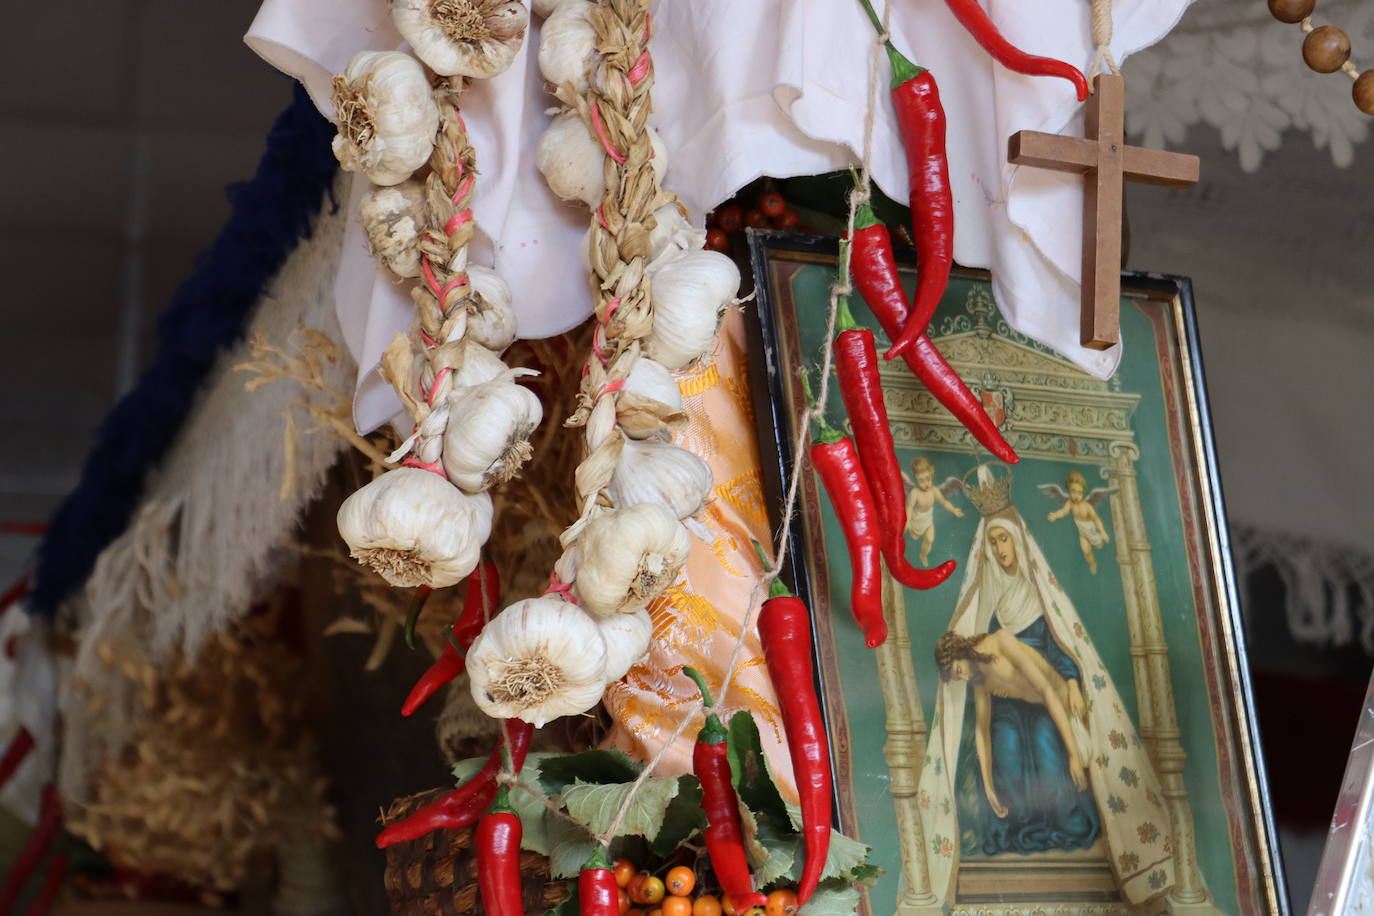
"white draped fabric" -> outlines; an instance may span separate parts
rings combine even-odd
[[[671,155],[667,182],[697,217],[761,174],[785,177],[842,169],[862,153],[874,32],[854,0],[660,0],[655,9],[655,123]],[[948,146],[956,214],[954,256],[963,265],[991,268],[1000,308],[1014,328],[1053,347],[1101,378],[1115,370],[1121,348],[1103,353],[1083,349],[1077,344],[1082,210],[1081,182],[1073,176],[1007,165],[1006,138],[1017,129],[1080,132],[1081,107],[1067,81],[1014,74],[993,63],[938,0],[903,0],[890,14],[894,42],[937,76],[948,117]],[[473,85],[463,103],[482,173],[473,207],[486,238],[474,261],[492,263],[513,288],[522,337],[549,336],[573,326],[588,316],[591,304],[578,251],[587,213],[551,197],[535,167],[532,151],[553,100],[543,91],[537,67],[538,23],[533,23],[523,52],[505,74]],[[401,47],[382,0],[265,0],[245,39],[250,47],[278,68],[302,81],[323,112],[330,113],[330,80],[358,50]],[[412,310],[405,286],[395,284],[372,263],[356,220],[356,190],[336,294],[341,327],[361,369],[355,418],[361,429],[373,428],[395,412],[398,405],[372,370],[389,338],[408,323]],[[1088,0],[989,0],[989,14],[1016,45],[1087,68],[1093,59]],[[1190,0],[1114,0],[1112,52],[1118,60],[1159,40],[1177,21]],[[883,191],[899,201],[907,198],[906,166],[887,92],[886,60],[880,67],[871,174]]]
[[[1089,785],[1101,819],[1101,832],[1111,867],[1126,900],[1136,905],[1162,893],[1174,884],[1174,866],[1167,815],[1158,778],[1117,691],[1074,606],[1053,575],[1039,546],[1013,508],[979,522],[950,630],[964,637],[988,632],[994,616],[1002,629],[1015,635],[1043,617],[1054,641],[1074,660],[1081,674],[1081,688],[1087,710],[1087,723],[1075,718],[1071,730],[1088,766]],[[939,684],[918,795],[926,841],[933,854],[928,856],[932,891],[943,901],[952,893],[961,855],[961,830],[956,790],[969,684],[961,680]],[[1016,567],[1010,574],[1001,567],[986,541],[990,526],[1010,532],[1016,551]]]

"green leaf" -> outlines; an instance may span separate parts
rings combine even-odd
[[[595,834],[605,834],[628,798],[629,806],[618,828],[617,836],[636,835],[650,839],[656,836],[663,826],[667,808],[678,792],[679,782],[676,777],[654,777],[637,784],[633,782],[605,785],[590,784],[578,781],[564,790],[562,796],[564,804],[572,818],[589,827]]]
[[[854,876],[857,873],[867,874],[867,857],[872,848],[864,844],[832,829],[825,867],[822,874],[823,879],[834,878],[843,878],[856,881],[864,879]],[[802,828],[801,810],[797,807],[789,804],[786,808],[787,817],[794,830],[800,832]]]
[[[550,875],[555,878],[574,878],[578,876],[583,865],[595,850],[597,843],[587,831],[580,826],[550,812],[546,812],[545,823],[549,849]]]
[[[686,840],[709,825],[702,804],[703,794],[699,781],[691,774],[678,777],[678,790],[665,811],[663,825],[651,845],[653,855],[666,858]]]
[[[867,863],[851,870],[846,874],[846,878],[853,883],[865,887],[871,887],[884,874],[884,870],[876,865]]]
[[[543,855],[548,855],[547,839],[544,823],[545,807],[538,797],[521,787],[512,787],[509,794],[512,806],[520,817],[522,824],[521,848]],[[544,760],[558,755],[547,753],[528,754],[521,776],[522,785],[535,789],[541,788],[537,775],[539,766]],[[487,758],[482,757],[459,761],[453,765],[452,772],[458,784],[468,781],[485,763]]]
[[[729,725],[728,752],[734,786],[741,801],[755,813],[775,818],[781,821],[786,817],[784,802],[771,776],[761,745],[761,739],[752,715],[747,710],[740,710],[731,719]]]
[[[857,911],[861,896],[860,891],[842,882],[826,882],[820,886],[799,912],[799,916],[851,916]]]
[[[607,784],[631,782],[639,776],[642,766],[619,750],[608,749],[587,751],[578,754],[550,755],[541,760],[539,766],[539,777],[545,788],[552,794],[560,793],[565,788],[575,782],[594,784]]]
[[[768,818],[756,819],[752,813],[746,810],[743,815],[747,845],[746,850],[750,855],[750,862],[757,886],[763,888],[783,878],[789,878],[788,883],[794,883],[800,876],[800,838],[795,834],[778,829],[777,825]]]
[[[455,785],[460,785],[472,777],[487,762],[487,757],[483,756],[459,761],[452,765],[451,771],[455,779]]]

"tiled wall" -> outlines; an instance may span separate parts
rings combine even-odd
[[[144,366],[155,346],[155,320],[229,213],[224,187],[252,175],[269,125],[290,98],[290,84],[246,48],[241,40],[260,0],[64,0],[60,3],[28,3],[0,29],[0,222],[0,372],[4,393],[0,398],[0,520],[43,520],[74,484],[98,422]],[[0,589],[21,573],[33,547],[33,538],[0,534]]]

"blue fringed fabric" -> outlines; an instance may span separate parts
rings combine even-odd
[[[308,238],[314,219],[331,187],[337,164],[330,147],[334,129],[317,111],[302,88],[296,84],[292,103],[278,118],[269,134],[255,177],[227,190],[233,212],[211,248],[199,258],[195,273],[181,285],[159,322],[159,344],[151,366],[105,418],[77,485],[54,516],[38,551],[34,582],[27,607],[29,612],[50,617],[62,601],[84,584],[102,550],[123,533],[141,497],[148,473],[158,465],[190,412],[195,396],[221,352],[241,339],[252,307],[302,238]]]

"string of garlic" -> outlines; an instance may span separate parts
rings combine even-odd
[[[687,367],[710,350],[724,310],[737,294],[740,274],[728,257],[704,250],[704,231],[691,227],[677,198],[661,186],[668,166],[668,152],[646,121],[651,108],[652,62],[647,49],[651,24],[645,0],[563,0],[544,24],[539,57],[541,72],[564,107],[537,144],[537,164],[555,195],[584,203],[593,213],[582,249],[594,290],[596,325],[575,412],[564,425],[583,428],[587,452],[574,477],[581,515],[560,537],[564,547],[545,597],[512,605],[489,623],[468,654],[474,700],[492,716],[517,716],[540,725],[551,716],[585,711],[600,701],[605,688],[646,656],[653,630],[645,607],[675,581],[693,546],[683,522],[704,507],[713,484],[710,469],[701,458],[671,443],[669,433],[687,419],[672,370]],[[543,635],[559,627],[567,638],[551,641]]]
[[[467,263],[468,247],[476,228],[471,208],[477,178],[476,159],[458,104],[467,76],[489,76],[506,69],[518,49],[528,16],[521,2],[471,3],[473,16],[450,16],[449,6],[396,2],[392,16],[425,64],[444,77],[432,85],[420,62],[402,52],[362,52],[335,82],[336,150],[343,168],[362,171],[375,185],[359,212],[374,252],[398,277],[420,279],[411,291],[417,316],[408,334],[397,334],[383,355],[381,369],[414,424],[414,432],[390,458],[405,461],[348,497],[339,508],[337,525],[353,556],[394,585],[441,587],[456,584],[473,571],[493,525],[489,489],[513,476],[530,455],[529,436],[543,417],[539,399],[515,382],[531,370],[509,368],[498,356],[516,337],[516,322],[508,286],[493,271]],[[430,170],[421,182],[412,175],[426,161]]]

